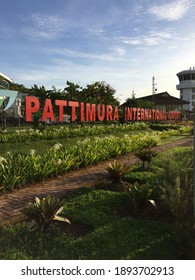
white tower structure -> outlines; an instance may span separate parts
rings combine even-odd
[[[183,106],[184,109],[190,111],[192,111],[194,106],[195,106],[195,67],[191,68],[191,66],[189,70],[184,70],[178,73],[177,74],[179,80],[179,84],[177,85],[176,86],[177,90],[180,90],[180,98],[183,100],[190,102],[189,104]]]

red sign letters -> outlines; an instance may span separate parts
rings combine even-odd
[[[118,106],[114,107],[110,105],[100,104],[93,104],[73,101],[59,100],[55,100],[55,104],[53,105],[50,99],[46,99],[45,103],[43,108],[40,108],[40,103],[38,97],[28,96],[26,98],[26,122],[33,122],[33,114],[41,110],[42,112],[41,121],[44,122],[48,119],[52,122],[54,122],[55,118],[53,106],[58,107],[58,121],[63,123],[64,115],[67,114],[66,109],[69,108],[70,116],[72,122],[78,120],[81,122],[105,121],[103,120],[112,121],[119,121],[119,113]],[[149,109],[137,108],[125,107],[124,109],[123,116],[125,121],[146,121],[155,120],[176,119],[180,119],[180,112],[174,111],[167,113],[163,110]]]

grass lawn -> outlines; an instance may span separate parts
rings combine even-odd
[[[121,215],[121,208],[127,207],[128,210],[130,201],[127,193],[114,192],[103,190],[96,190],[89,188],[83,188],[70,194],[66,199],[64,210],[64,215],[71,220],[71,225],[63,224],[53,225],[44,238],[40,238],[40,234],[26,231],[26,223],[22,223],[14,226],[10,226],[0,229],[0,259],[98,259],[106,260],[117,259],[133,259],[137,260],[142,259],[177,259],[179,254],[178,248],[176,247],[174,230],[171,224],[152,219],[139,219],[131,216],[131,210],[126,211],[125,215]]]

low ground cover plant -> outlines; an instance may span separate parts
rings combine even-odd
[[[194,254],[193,214],[193,206],[192,199],[193,195],[192,180],[193,176],[192,174],[193,166],[192,147],[178,147],[157,155],[151,159],[151,165],[148,171],[141,172],[139,165],[131,169],[131,171],[124,176],[124,180],[129,183],[128,189],[132,199],[134,200],[136,213],[143,215],[148,209],[151,214],[152,210],[158,217],[164,215],[166,219],[174,223],[177,236],[178,244],[187,255]],[[115,190],[114,185],[113,186],[113,190]]]
[[[0,134],[0,140],[1,146],[0,155],[6,158],[6,151],[20,153],[24,154],[28,154],[30,149],[36,149],[38,153],[42,153],[43,154],[55,144],[59,142],[68,148],[73,145],[77,145],[78,140],[84,141],[86,137],[94,140],[96,136],[101,137],[105,137],[105,135],[111,135],[119,137],[125,135],[123,134],[133,135],[139,131],[150,132],[148,125],[145,123],[131,123],[133,124],[115,125],[98,125],[82,127],[69,127],[65,126],[59,127],[48,127],[45,131],[41,132],[38,130],[29,129],[13,130],[5,134]],[[189,128],[191,129],[191,127],[182,125],[177,131],[172,129],[168,131],[159,132],[151,131],[151,133],[157,133],[157,136],[164,141],[176,137],[182,137],[183,134],[190,133]]]
[[[173,225],[158,221],[138,219],[131,217],[130,198],[129,193],[125,193],[102,190],[95,190],[91,188],[84,188],[69,194],[64,205],[64,216],[71,220],[71,224],[62,224],[65,226],[59,226],[59,224],[52,224],[44,238],[40,249],[40,231],[30,232],[26,230],[26,223],[21,223],[17,225],[0,228],[0,259],[83,259],[165,259],[175,259],[178,255],[178,251],[174,239]],[[129,213],[125,215],[121,210],[125,206],[129,209]]]
[[[101,134],[104,135],[104,134],[125,133],[133,131],[142,130],[147,130],[149,126],[145,123],[141,122],[142,123],[136,123],[120,125],[121,124],[101,125],[88,126],[80,127],[62,126],[58,127],[48,128],[42,131],[37,129],[25,129],[17,130],[6,133],[0,134],[0,143],[18,143],[16,142],[22,143],[27,141],[48,140],[61,139],[78,137],[85,136],[85,137],[90,136],[97,136]]]
[[[13,140],[17,137],[16,141],[24,141],[23,136],[27,140],[29,136],[28,134],[32,135],[33,139],[41,139],[38,137],[46,136],[48,140],[49,146],[41,152],[37,152],[36,150],[31,148],[32,138],[29,138],[29,141],[28,145],[22,142],[22,145],[26,146],[26,152],[20,153],[16,149],[14,153],[8,151],[0,159],[0,192],[11,191],[16,188],[24,187],[27,184],[37,182],[49,178],[54,177],[60,174],[64,174],[68,171],[94,164],[100,161],[109,159],[121,154],[125,154],[134,151],[154,146],[160,143],[161,138],[180,133],[178,130],[174,130],[162,132],[148,132],[147,129],[147,125],[143,123],[137,123],[135,124],[102,126],[96,126],[72,129],[68,128],[68,134],[69,133],[75,136],[71,142],[63,142],[63,146],[60,142],[49,142],[54,140],[49,140],[58,137],[65,137],[64,134],[67,128],[57,129],[54,128],[46,134],[36,131],[32,131],[24,133],[16,132],[10,135],[2,141],[8,141],[8,138]],[[104,136],[100,137],[94,136],[99,128],[99,132],[105,131],[114,133],[108,136]],[[77,134],[78,136],[84,133],[93,134],[93,136],[87,137],[76,141]],[[125,133],[128,131],[132,131],[139,128],[146,129],[146,131],[139,132],[135,131],[132,133]],[[7,145],[12,145],[16,148],[17,143],[7,143]],[[43,147],[42,140],[39,140],[41,149]],[[0,138],[7,137],[7,135],[2,135]],[[39,143],[35,142],[36,143],[39,147]],[[118,135],[119,132],[123,133]]]
[[[40,246],[40,231],[28,232],[26,223],[22,223],[15,226],[4,227],[0,229],[0,259],[129,259],[167,259],[190,259],[192,248],[190,230],[192,218],[192,206],[191,202],[192,194],[192,187],[191,183],[192,177],[192,148],[175,148],[170,151],[160,154],[153,158],[150,167],[150,171],[146,172],[144,183],[130,183],[129,191],[123,192],[92,188],[82,188],[75,191],[66,196],[66,201],[63,202],[63,210],[59,215],[71,221],[71,224],[64,223],[58,224],[52,223]],[[146,211],[148,206],[145,202],[155,200],[157,207],[154,211]],[[168,211],[168,215],[162,216],[160,204],[162,202]],[[137,165],[127,174],[136,173],[141,173]],[[153,172],[154,176],[150,176]]]
[[[87,138],[83,141],[78,141],[76,146],[74,145],[68,149],[57,142],[53,147],[43,154],[37,154],[35,150],[30,150],[28,155],[13,153],[8,153],[6,158],[1,157],[0,164],[0,191],[10,191],[16,188],[24,186],[27,183],[32,183],[56,176],[59,174],[64,174],[70,170],[74,170],[80,167],[85,167],[96,163],[102,160],[106,160],[118,156],[116,155],[124,154],[149,146],[153,146],[159,144],[159,137],[152,134],[141,132],[130,136],[126,134],[122,137],[112,136],[106,136],[102,138],[96,137],[93,141],[89,138]]]
[[[179,148],[166,154],[162,153],[152,159],[148,170],[142,173],[143,169],[137,166],[128,173],[123,175],[123,179],[129,184],[129,191],[107,190],[101,189],[83,189],[71,194],[63,205],[63,212],[59,207],[55,212],[53,217],[58,214],[62,217],[71,221],[71,226],[68,223],[61,225],[50,222],[40,249],[40,241],[42,237],[38,231],[30,232],[26,230],[26,223],[22,223],[15,226],[0,228],[0,259],[177,259],[182,251],[186,253],[185,258],[190,258],[188,253],[191,249],[192,201],[192,150],[188,148]],[[138,132],[100,137],[87,138],[68,148],[57,141],[49,150],[42,154],[31,148],[29,143],[29,150],[28,154],[12,153],[7,153],[6,157],[0,157],[0,192],[10,191],[19,187],[64,173],[77,168],[95,164],[99,161],[159,144],[161,138],[166,138],[181,133],[181,129],[155,133]],[[157,211],[147,214],[143,209],[147,200],[154,200],[157,204]],[[159,202],[168,210],[169,219],[158,214],[161,209]],[[41,219],[40,228],[44,228]],[[91,134],[96,130],[92,129]],[[182,133],[186,131],[182,128]]]
[[[135,167],[137,168],[132,168],[130,172],[124,175],[123,180],[129,182],[130,184],[134,184],[136,182],[140,184],[143,184],[148,182],[148,181],[156,183],[157,177],[155,173],[150,170],[146,171],[142,169],[142,165],[141,167],[140,164]]]

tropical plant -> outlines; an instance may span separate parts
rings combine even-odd
[[[48,229],[52,222],[57,221],[63,222],[70,223],[69,219],[59,215],[62,211],[63,210],[62,201],[58,198],[52,197],[48,195],[46,198],[41,199],[37,197],[35,198],[35,202],[30,202],[22,209],[22,213],[26,215],[31,221],[29,228],[30,229],[34,229],[38,227],[41,232],[44,233]]]
[[[155,106],[154,102],[149,101],[140,99],[136,99],[134,95],[132,95],[132,97],[127,99],[125,102],[125,103],[122,104],[123,107],[127,107],[142,108],[146,108],[151,109],[155,108]]]
[[[159,186],[164,190],[163,195],[163,199],[165,204],[175,218],[178,246],[182,252],[190,258],[195,254],[194,243],[193,220],[193,184],[192,180],[193,176],[193,152],[191,147],[178,147],[163,153],[157,157],[152,162],[151,166],[156,173],[159,179]]]
[[[40,181],[44,179],[54,177],[59,174],[63,174],[71,170],[77,169],[80,167],[85,167],[103,160],[107,160],[121,154],[126,154],[141,148],[157,144],[159,140],[158,136],[145,133],[139,133],[132,135],[124,135],[120,137],[114,136],[108,136],[100,138],[96,137],[92,139],[87,138],[83,141],[78,141],[77,144],[67,148],[63,146],[58,149],[55,148],[60,146],[57,143],[43,154],[31,153],[27,155],[18,153],[6,155],[6,161],[2,166],[0,163],[0,191],[8,191],[22,186],[29,182],[33,182]],[[38,136],[41,132],[37,132]]]
[[[109,177],[112,181],[113,183],[117,183],[121,182],[123,176],[129,172],[130,172],[131,168],[128,164],[124,164],[120,163],[115,160],[114,161],[114,162],[109,164],[109,165],[105,170],[109,173]]]
[[[147,148],[144,148],[140,150],[138,150],[135,154],[143,163],[143,169],[146,170],[148,169],[151,161],[153,157],[155,157],[157,153],[155,153],[157,152],[151,149],[153,148],[149,147],[145,147]]]
[[[138,208],[143,208],[148,200],[152,199],[151,195],[153,190],[149,184],[142,184],[136,183],[129,189],[131,197],[134,199]]]
[[[157,178],[156,174],[150,171],[144,171],[142,170],[142,166],[138,165],[136,165],[132,168],[131,172],[127,173],[124,177],[124,180],[130,183],[134,183],[137,182],[141,184],[147,183],[155,183],[157,179]],[[133,168],[137,168],[137,170],[135,169]]]
[[[108,126],[102,125],[89,126],[72,128],[73,127],[62,126],[57,128],[53,128],[42,131],[39,130],[39,121],[41,117],[39,113],[34,113],[37,121],[37,130],[29,129],[23,129],[17,130],[10,132],[5,133],[7,134],[0,134],[0,143],[10,143],[23,142],[21,143],[32,141],[43,140],[71,138],[83,136],[93,136],[103,134],[111,134],[109,133],[115,134],[139,130],[147,130],[148,127],[146,123],[140,122],[142,123],[136,123],[120,125],[113,124]]]
[[[177,147],[167,152],[162,153],[162,154],[155,158],[154,162],[152,162],[152,168],[158,175],[159,180],[159,184],[164,190],[164,199],[169,206],[176,219],[180,223],[184,223],[189,226],[192,221],[192,177],[193,179],[192,171],[193,165],[192,148],[181,147]]]

